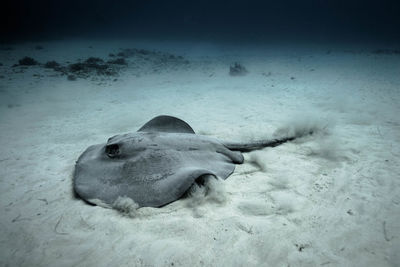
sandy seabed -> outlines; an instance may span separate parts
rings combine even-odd
[[[353,45],[333,46],[281,46],[225,47],[213,44],[185,44],[103,41],[72,40],[48,42],[15,44],[0,50],[0,208],[0,266],[400,266],[400,55],[393,53],[372,53],[373,49]],[[174,115],[188,122],[197,133],[231,141],[259,140],[304,128],[319,129],[318,133],[274,148],[269,148],[245,154],[245,163],[238,166],[233,174],[219,185],[220,201],[208,199],[181,199],[162,208],[141,208],[129,217],[114,210],[89,205],[74,196],[72,188],[72,176],[76,159],[90,145],[104,142],[111,136],[136,130],[153,117],[162,114]],[[52,60],[65,64],[92,56],[106,59],[109,53],[132,47],[158,50],[184,56],[190,63],[184,66],[143,65],[128,58],[128,66],[115,77],[91,76],[70,81],[67,76],[40,66],[12,67],[23,56],[30,56],[42,63]],[[246,76],[229,77],[229,65],[237,60],[250,71]]]

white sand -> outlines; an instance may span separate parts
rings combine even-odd
[[[0,224],[0,266],[400,266],[400,56],[359,53],[356,46],[251,47],[231,48],[208,44],[187,44],[179,47],[169,43],[127,43],[77,40],[77,41],[40,43],[44,50],[33,49],[37,42],[14,45],[15,51],[0,51],[0,75],[4,76],[0,81]],[[134,131],[151,118],[161,114],[174,115],[187,121],[198,133],[213,136],[223,140],[242,141],[271,137],[278,128],[280,134],[304,127],[316,127],[323,130],[316,135],[277,147],[245,154],[246,161],[218,189],[224,196],[220,202],[209,199],[192,203],[193,199],[180,200],[162,208],[140,208],[133,218],[121,215],[117,211],[89,205],[74,197],[72,190],[72,176],[75,160],[90,145],[103,142],[112,135]],[[54,59],[61,62],[94,56],[105,57],[120,47],[156,48],[187,56],[194,63],[187,70],[169,71],[136,77],[128,70],[115,81],[68,80],[64,77],[48,77],[55,72],[38,67],[30,67],[23,73],[11,73],[10,66],[27,54],[42,62]],[[229,77],[228,66],[238,60],[248,68],[249,74],[243,77]],[[40,79],[32,74],[44,75]]]

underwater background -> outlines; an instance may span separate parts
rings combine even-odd
[[[398,15],[400,4],[396,1],[353,1],[321,1],[317,0],[297,1],[288,0],[280,1],[185,1],[181,0],[163,1],[90,1],[58,1],[46,0],[44,1],[5,1],[1,12],[2,38],[7,39],[31,40],[36,39],[78,37],[151,38],[157,40],[232,41],[252,42],[285,41],[367,41],[371,42],[398,41],[400,37],[399,29],[400,19]]]
[[[400,266],[400,84],[400,1],[322,1],[318,0],[248,1],[93,1],[34,1],[2,1],[0,9],[0,266]],[[135,132],[147,122],[158,115],[171,115],[186,121],[197,134],[228,141],[243,143],[295,136],[296,140],[244,154],[244,160],[227,179],[211,184],[212,194],[200,190],[160,208],[139,207],[132,201],[123,202],[111,209],[90,205],[78,197],[73,189],[75,164],[81,154],[91,145],[105,143],[110,136]]]

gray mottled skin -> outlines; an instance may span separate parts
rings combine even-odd
[[[118,197],[128,197],[135,201],[140,206],[159,207],[174,201],[181,197],[193,184],[197,179],[204,175],[212,175],[225,179],[235,170],[235,164],[243,164],[243,156],[240,151],[248,151],[274,144],[277,140],[247,144],[224,144],[216,139],[195,134],[192,128],[186,123],[180,119],[168,116],[158,116],[144,125],[138,132],[114,136],[108,139],[107,144],[92,145],[81,155],[76,163],[74,175],[74,190],[82,198],[91,203],[111,207]]]

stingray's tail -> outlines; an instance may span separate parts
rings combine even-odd
[[[248,143],[224,143],[225,146],[229,149],[234,151],[249,152],[254,150],[258,150],[267,147],[275,147],[284,143],[291,141],[292,141],[297,138],[295,137],[286,137],[284,138],[267,140],[263,141],[256,141]]]

